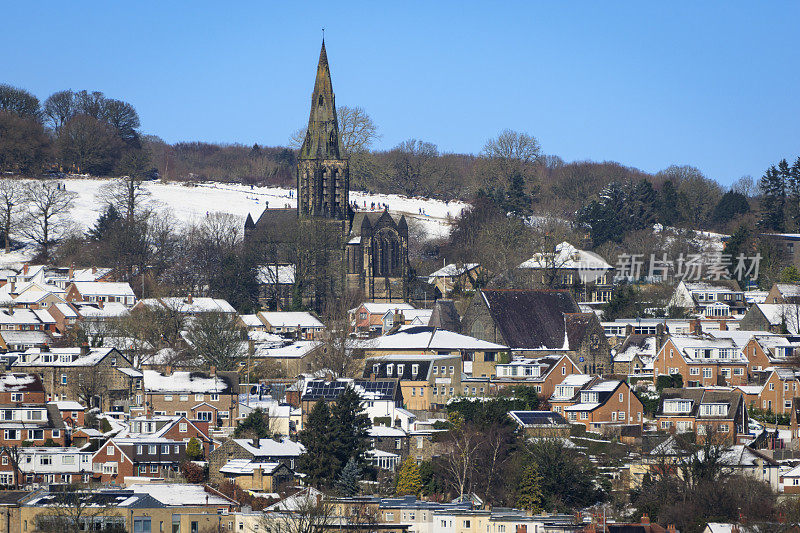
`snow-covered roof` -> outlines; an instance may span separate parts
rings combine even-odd
[[[272,473],[283,464],[279,462],[254,462],[247,459],[232,459],[219,469],[220,473],[236,475],[251,475],[255,469],[260,469],[265,473]]]
[[[115,348],[103,347],[101,348],[90,348],[88,354],[84,355],[81,354],[81,348],[54,348],[44,352],[37,348],[32,348],[22,353],[20,358],[13,365],[13,367],[46,366],[52,366],[56,367],[65,366],[94,366],[110,353]],[[49,357],[49,361],[45,360]]]
[[[367,312],[371,314],[377,314],[382,316],[384,314],[388,311],[396,309],[402,311],[413,309],[415,308],[409,303],[384,303],[364,302],[360,307],[364,307]]]
[[[0,392],[9,392],[24,391],[28,389],[30,385],[36,382],[36,379],[33,375],[20,373],[9,373],[0,375]]]
[[[372,437],[387,437],[400,438],[406,436],[406,432],[402,430],[402,429],[384,426],[374,426],[369,429],[369,435]]]
[[[226,300],[222,299],[207,297],[193,297],[189,298],[179,297],[165,297],[163,298],[150,298],[141,300],[140,304],[149,307],[167,307],[183,313],[190,314],[209,312],[221,312],[231,314],[235,314],[235,310]]]
[[[478,267],[480,263],[467,263],[459,265],[452,263],[450,263],[428,275],[429,282],[433,282],[437,278],[458,276]]]
[[[109,282],[87,281],[75,281],[73,284],[78,291],[83,296],[108,296],[106,295],[116,296],[135,297],[133,290],[127,282]]]
[[[322,344],[320,341],[297,341],[290,344],[276,347],[268,346],[257,346],[252,357],[271,358],[300,358],[307,355]]]
[[[53,305],[63,314],[65,318],[78,318],[78,315],[69,304],[65,303],[60,303],[60,302]]]
[[[298,456],[305,451],[305,447],[298,442],[292,441],[288,439],[279,440],[267,439],[260,439],[257,447],[253,445],[252,439],[234,439],[235,442],[248,452],[257,457],[294,457]]]
[[[93,268],[74,269],[72,273],[72,280],[76,282],[88,282],[95,281],[108,274],[113,270],[110,268],[103,268],[91,267]]]
[[[84,411],[86,408],[77,401],[52,401],[47,403],[56,406],[59,411]]]
[[[263,327],[264,325],[256,314],[240,314],[240,319],[246,327]]]
[[[117,368],[117,370],[130,377],[139,378],[143,377],[143,376],[142,372],[137,370],[133,368]]]
[[[228,390],[230,385],[227,381],[217,376],[206,376],[205,374],[183,371],[174,372],[170,375],[164,375],[154,370],[143,370],[144,385],[144,389],[149,392],[219,393]]]
[[[787,297],[800,297],[800,284],[794,284],[776,283],[777,289],[782,296]]]
[[[15,309],[17,310],[0,309],[0,324],[5,325],[18,325],[22,326],[27,325],[36,325],[41,323],[40,319],[34,311],[29,309]]]
[[[123,316],[129,313],[128,309],[124,304],[117,302],[107,302],[102,305],[90,303],[76,303],[74,304],[78,310],[79,314],[84,318],[100,319],[103,318],[111,318]]]
[[[755,306],[761,311],[769,323],[774,326],[778,326],[785,323],[787,329],[790,334],[794,335],[798,334],[800,318],[798,314],[800,310],[797,305],[791,304],[756,304]]]
[[[393,333],[370,339],[357,342],[356,346],[361,348],[375,350],[469,350],[500,351],[509,349],[505,346],[453,332],[425,326],[404,326]]]
[[[306,312],[260,312],[263,321],[274,327],[294,327],[298,326],[302,327],[321,328],[325,325],[310,313]]]
[[[147,483],[129,485],[128,489],[136,493],[147,494],[165,505],[172,506],[194,506],[217,505],[230,505],[232,501],[214,492],[208,491],[201,485],[188,484],[160,483]]]
[[[554,252],[540,253],[535,254],[529,259],[519,265],[519,268],[528,269],[575,269],[581,272],[585,272],[589,271],[600,272],[608,271],[614,268],[597,254],[592,252],[578,249],[566,241],[556,245]]]
[[[11,330],[2,330],[0,334],[3,340],[7,345],[16,346],[23,345],[21,346],[43,345],[49,343],[49,338],[45,332],[36,330],[21,331]]]

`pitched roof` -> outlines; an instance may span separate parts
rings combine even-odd
[[[143,370],[144,389],[148,392],[220,393],[232,392],[233,386],[231,379],[221,373],[210,376],[204,373],[183,371],[173,373],[165,376],[154,370]]]
[[[568,291],[564,290],[481,290],[475,298],[483,298],[491,316],[506,343],[513,349],[564,349],[566,333],[564,313],[579,313],[580,309]]]
[[[374,381],[358,379],[340,379],[329,381],[322,379],[305,380],[301,399],[305,401],[324,400],[330,401],[335,400],[343,393],[348,386],[352,387],[362,399],[371,401],[394,400],[397,393],[397,381],[392,379],[383,379]]]
[[[393,349],[398,350],[484,350],[497,351],[506,350],[505,346],[449,331],[441,330],[427,326],[404,326],[393,332],[379,337],[358,342],[356,346],[365,349],[379,350],[384,349],[389,350]]]
[[[440,299],[435,302],[428,324],[428,325],[435,328],[461,333],[461,319],[457,311],[453,300]]]

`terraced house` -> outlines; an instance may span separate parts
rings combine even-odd
[[[680,374],[686,387],[728,385],[745,385],[747,381],[747,373],[748,361],[731,338],[717,338],[705,334],[701,335],[671,335],[659,350],[653,365],[654,369],[653,376],[654,384],[659,376]]]

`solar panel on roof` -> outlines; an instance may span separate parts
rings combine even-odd
[[[529,425],[560,424],[565,420],[557,413],[546,411],[513,411],[513,413],[522,424]]]

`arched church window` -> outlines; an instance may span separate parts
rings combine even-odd
[[[319,107],[322,107],[324,103],[324,99],[323,95],[319,95],[318,103]]]

